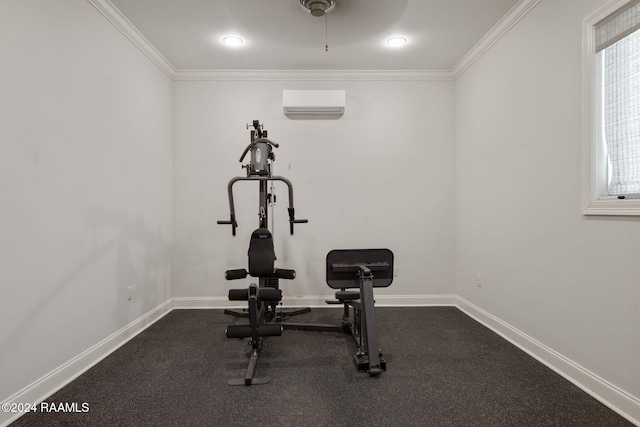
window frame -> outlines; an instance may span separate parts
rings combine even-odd
[[[640,216],[640,199],[620,199],[616,196],[604,196],[607,191],[607,161],[606,148],[602,138],[598,135],[602,130],[602,119],[599,107],[601,103],[602,69],[601,57],[595,53],[595,25],[603,19],[625,6],[632,0],[612,0],[583,20],[582,49],[582,83],[583,107],[582,111],[583,121],[582,137],[583,141],[582,155],[583,177],[582,181],[583,215],[613,215]]]

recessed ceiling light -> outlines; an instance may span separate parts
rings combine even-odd
[[[222,39],[222,40],[226,45],[231,46],[239,46],[243,44],[243,40],[241,38],[234,36],[227,36]]]
[[[387,40],[387,44],[392,47],[399,47],[404,45],[407,41],[407,39],[403,37],[393,37]]]

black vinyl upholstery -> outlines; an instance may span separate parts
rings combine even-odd
[[[249,263],[249,274],[254,277],[266,277],[274,274],[274,269],[275,253],[272,235],[268,229],[261,228],[256,230],[252,233],[248,253]]]

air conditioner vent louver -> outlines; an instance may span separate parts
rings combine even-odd
[[[285,115],[340,115],[344,114],[345,108],[345,101],[346,95],[344,90],[283,90],[283,110]]]

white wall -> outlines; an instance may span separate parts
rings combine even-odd
[[[229,218],[227,183],[233,176],[245,176],[238,158],[251,139],[245,124],[258,118],[269,132],[269,137],[278,143],[274,173],[288,178],[293,182],[296,217],[309,219],[309,223],[297,225],[294,236],[289,236],[286,185],[277,186],[275,241],[279,267],[296,269],[296,280],[283,282],[282,287],[286,296],[332,295],[325,281],[325,256],[331,249],[388,247],[394,252],[399,274],[390,288],[382,290],[378,294],[409,295],[452,294],[454,289],[453,140],[453,81],[213,81],[199,82],[179,81],[174,85],[175,259],[172,294],[177,297],[226,297],[229,287],[247,284],[226,282],[222,276],[226,269],[246,267],[249,236],[258,225],[258,183],[237,182],[234,187],[239,226],[238,235],[232,238],[230,226],[217,225],[216,220]],[[346,89],[346,114],[338,120],[291,120],[282,114],[282,89]]]
[[[604,0],[580,1],[543,1],[456,82],[456,224],[457,294],[513,326],[597,375],[638,398],[640,394],[640,282],[636,263],[640,252],[640,220],[636,218],[583,217],[581,210],[581,20],[604,4]],[[477,287],[474,280],[479,273],[484,286]]]
[[[326,295],[324,258],[333,248],[388,247],[395,252],[399,275],[384,295],[457,294],[635,396],[640,396],[640,283],[632,267],[640,250],[639,221],[634,218],[584,218],[580,213],[580,62],[581,20],[606,0],[543,1],[456,81],[170,81],[86,1],[15,0],[0,2],[0,48],[3,53],[0,83],[0,216],[2,285],[0,348],[0,399],[4,400],[171,297],[225,297],[230,283],[223,281],[223,270],[245,266],[249,235],[257,225],[257,185],[241,182],[235,185],[239,232],[232,238],[229,226],[216,225],[216,220],[228,218],[226,184],[231,177],[245,174],[237,160],[250,138],[244,124],[259,118],[280,146],[274,172],[293,181],[297,216],[311,221],[297,226],[295,236],[288,236],[286,188],[279,183],[275,233],[279,266],[298,270],[298,279],[282,284],[288,296]],[[347,113],[338,120],[290,120],[281,114],[282,89],[347,89]],[[127,287],[134,286],[134,299],[127,301]],[[481,289],[474,282],[478,273],[483,277]]]
[[[88,2],[75,0],[11,0],[0,2],[0,74],[0,263],[2,295],[0,302],[0,402],[22,389],[170,298],[170,242],[172,230],[171,82]],[[134,298],[127,302],[127,287],[134,287]]]

